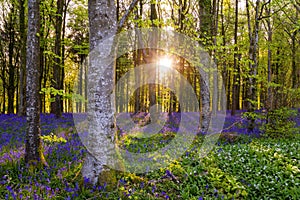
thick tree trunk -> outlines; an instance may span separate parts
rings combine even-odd
[[[41,157],[40,126],[40,113],[39,76],[40,75],[39,68],[40,45],[39,40],[40,23],[39,0],[28,0],[28,23],[27,46],[26,71],[27,82],[26,87],[26,116],[27,121],[26,138],[25,161],[30,164],[30,163],[35,161],[39,161]]]
[[[88,147],[89,153],[87,153],[82,171],[83,176],[91,181],[92,185],[98,183],[99,174],[107,168],[105,166],[108,162],[111,154],[114,149],[114,145],[112,139],[114,135],[114,111],[112,110],[111,93],[114,82],[114,67],[111,63],[107,64],[106,62],[99,62],[99,58],[95,55],[90,55],[89,62],[89,74],[88,81],[89,101],[88,110],[89,126]],[[116,33],[117,29],[116,10],[114,2],[107,0],[89,0],[88,5],[89,14],[90,46],[90,51],[93,52],[101,40],[102,39]],[[112,49],[101,49],[109,58]],[[93,114],[94,111],[96,115],[101,121],[97,122]],[[105,59],[103,55],[101,57],[104,61]],[[101,80],[99,83],[99,76],[101,76]],[[109,45],[105,48],[110,48]]]

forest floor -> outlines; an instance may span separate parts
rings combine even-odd
[[[24,146],[26,119],[15,115],[0,115],[0,199],[142,199],[189,199],[193,200],[208,199],[300,199],[300,138],[298,133],[289,138],[281,137],[277,138],[261,137],[263,133],[259,127],[261,121],[255,121],[257,125],[251,133],[247,129],[247,122],[239,113],[235,116],[226,115],[224,130],[228,135],[220,138],[211,152],[206,157],[200,157],[199,153],[204,136],[197,137],[190,148],[179,158],[171,162],[167,167],[143,174],[123,173],[117,173],[117,183],[115,188],[109,189],[106,185],[92,186],[82,179],[81,170],[86,151],[74,127],[73,114],[63,114],[62,119],[56,119],[53,115],[41,114],[41,123],[43,139],[43,147],[46,160],[49,166],[42,166],[35,168],[28,168],[24,163]],[[157,134],[146,140],[135,140],[125,135],[122,140],[127,145],[121,146],[132,151],[150,151],[161,147],[171,141],[176,133],[178,122],[175,113],[169,125],[165,130],[166,134]],[[298,110],[298,116],[292,119],[300,126],[300,116]]]

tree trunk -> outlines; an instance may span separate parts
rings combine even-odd
[[[200,130],[199,130],[202,134],[207,132],[210,122],[211,113],[210,104],[210,93],[209,82],[209,77],[200,77],[200,85],[201,107],[201,125]],[[204,1],[199,1],[200,26],[200,33],[199,35],[201,39],[203,39],[204,43],[202,44],[206,45],[212,41],[211,26],[213,23],[212,14],[211,16],[212,10],[211,0],[206,0]]]
[[[200,34],[200,38],[204,39],[203,40],[203,45],[207,45],[208,43],[212,41],[211,38],[211,29],[212,19],[213,21],[211,14],[212,8],[212,4],[211,0],[202,0],[200,1],[199,2],[199,18]]]
[[[82,171],[83,176],[88,179],[92,184],[96,184],[98,182],[99,174],[106,170],[106,165],[110,159],[110,155],[114,149],[114,145],[112,139],[114,135],[114,112],[111,106],[111,96],[110,96],[114,82],[114,67],[111,63],[99,62],[99,57],[90,55],[89,62],[89,75],[88,79],[89,81],[88,86],[89,96],[88,115],[89,123],[88,149],[89,151],[86,156]],[[89,37],[90,51],[94,50],[102,39],[112,34],[116,33],[117,29],[116,10],[114,2],[107,0],[89,0],[88,4],[90,39]],[[96,116],[102,120],[98,123],[96,118],[92,115],[95,111]],[[100,49],[104,52],[111,52],[111,49]],[[101,76],[101,83],[99,87],[99,75]],[[107,58],[111,55],[108,53]],[[105,48],[110,48],[109,46]],[[101,73],[99,74],[99,69]],[[95,156],[96,153],[97,159]]]
[[[257,57],[258,51],[258,47],[260,19],[259,20],[260,11],[259,13],[260,5],[260,0],[256,0],[255,9],[255,15],[253,33],[252,33],[251,29],[249,4],[248,0],[246,2],[247,11],[248,25],[248,27],[250,44],[249,49],[249,57],[251,62],[249,62],[249,67],[250,71],[249,76],[249,86],[248,95],[249,99],[248,104],[248,111],[252,112],[253,111],[257,108],[256,79],[257,74],[258,56]],[[254,118],[251,118],[248,129],[252,131],[254,127]]]
[[[218,25],[219,5],[219,0],[213,0],[212,15],[212,28],[211,32],[212,36],[213,44],[216,48],[217,45],[217,41]],[[212,103],[212,113],[215,117],[216,116],[218,108],[218,104],[220,100],[219,94],[218,91],[219,86],[218,85],[218,81],[217,72],[213,71],[211,75],[212,75],[213,79],[212,84],[213,82],[213,86],[212,88],[213,92]],[[214,63],[214,64],[218,65],[218,61],[216,57],[216,49],[212,50],[212,55]]]
[[[26,70],[26,117],[27,121],[26,138],[25,158],[25,162],[29,164],[34,164],[31,162],[38,162],[41,158],[41,154],[40,127],[40,114],[39,75],[40,75],[39,68],[40,45],[39,42],[40,23],[39,0],[28,0],[28,24],[27,45]]]
[[[26,89],[25,80],[26,59],[26,41],[25,22],[25,0],[19,0],[20,11],[19,12],[19,20],[20,36],[21,48],[20,65],[19,92],[19,100],[18,98],[19,104],[18,115],[20,116],[24,116],[25,114],[25,105],[24,101],[26,94],[24,93]]]
[[[63,0],[57,0],[56,25],[55,23],[55,56],[53,70],[53,78],[52,85],[56,90],[60,90],[61,88],[61,78],[62,58],[62,47],[61,43],[62,39],[62,25],[63,19],[62,21],[63,7]],[[55,102],[52,102],[51,108],[53,113],[55,113],[55,114],[57,118],[61,117],[61,95],[57,94],[53,96],[55,97]]]
[[[13,14],[14,16],[14,4],[12,4],[11,13],[8,15],[10,15],[9,33],[9,43],[8,54],[9,58],[8,72],[8,85],[7,89],[8,103],[8,113],[14,113],[14,102],[15,84],[15,67],[13,62],[14,58],[15,38],[15,32],[13,22],[14,24]]]
[[[209,83],[204,80],[210,80],[206,77],[200,77],[200,85],[201,93],[200,91],[201,97],[201,105],[202,109],[201,111],[202,113],[201,118],[201,122],[200,133],[204,134],[205,133],[207,132],[210,122],[211,113],[210,108],[210,98]]]
[[[238,7],[238,0],[236,0],[235,4],[235,21],[234,38],[234,46],[235,44],[234,51],[234,63],[233,72],[234,70],[233,79],[232,96],[232,100],[231,115],[235,115],[236,110],[238,101],[237,101],[239,96],[238,91],[237,79],[238,63],[238,56],[237,52],[238,50],[237,44],[238,40],[237,32],[238,34],[238,12],[239,8]]]
[[[292,34],[291,38],[292,42],[292,46],[291,50],[292,54],[292,88],[296,89],[297,87],[298,89],[297,70],[298,72],[297,68],[296,57],[297,59],[296,52],[297,54],[296,39],[297,31],[294,31]]]
[[[150,100],[149,111],[151,107],[156,104],[157,100],[156,93],[156,85],[154,84],[149,84],[149,98]],[[155,24],[155,20],[157,20],[158,16],[157,18],[156,4],[156,0],[153,0],[150,6],[150,19],[152,23],[152,28],[156,28],[158,26]],[[155,49],[150,49],[149,52],[151,58],[154,58],[154,60],[150,59],[151,61],[149,62],[155,63],[157,56],[157,50]],[[155,34],[150,34],[155,36],[153,37],[155,38],[150,38],[151,45],[152,47],[156,47],[157,45],[157,39],[156,37],[158,36],[155,30],[153,30]],[[154,77],[156,77],[156,66],[155,64],[152,66],[155,66],[155,69],[153,69]]]
[[[271,83],[272,79],[271,80],[272,72],[271,68],[272,64],[272,51],[271,47],[272,41],[273,40],[272,37],[273,33],[272,32],[271,21],[269,17],[267,20],[267,25],[268,43],[268,85],[267,89],[268,89],[267,93],[267,97],[266,106],[267,110],[272,110],[273,108],[273,96],[271,88],[269,84]],[[271,12],[271,7],[270,5],[267,9],[266,7],[266,12],[267,16],[270,16]]]
[[[3,88],[2,86],[3,91],[2,96],[3,96],[2,109],[2,114],[5,114],[6,110],[6,89],[5,78],[6,72],[5,74],[6,70],[5,66],[3,63],[2,75],[2,79],[3,85],[2,83]]]

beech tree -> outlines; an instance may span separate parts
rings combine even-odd
[[[88,4],[89,26],[89,39],[90,49],[89,64],[88,87],[89,95],[88,93],[89,102],[88,107],[89,133],[87,141],[88,147],[88,152],[82,170],[83,177],[87,178],[92,184],[96,184],[107,177],[102,174],[110,170],[107,166],[107,162],[111,162],[111,154],[115,153],[114,146],[115,123],[114,114],[112,107],[111,93],[113,90],[115,74],[113,63],[107,63],[105,60],[111,56],[112,50],[110,45],[103,45],[101,50],[97,49],[102,40],[110,36],[114,36],[124,24],[130,12],[138,1],[134,0],[121,20],[119,24],[117,22],[116,5],[109,0],[89,0]],[[102,120],[98,122],[97,118]],[[93,51],[97,51],[94,55]],[[98,61],[100,57],[102,60]],[[99,81],[99,75],[101,76]],[[99,181],[99,175],[101,179]]]
[[[40,127],[40,97],[39,93],[40,89],[39,84],[39,77],[40,73],[39,68],[40,58],[39,60],[40,52],[40,41],[39,37],[40,25],[40,21],[39,0],[28,0],[28,28],[27,37],[26,72],[26,116],[27,124],[26,135],[25,162],[29,163],[40,160],[42,154],[41,150],[41,146],[40,136],[41,132]]]

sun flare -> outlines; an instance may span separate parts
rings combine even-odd
[[[158,65],[162,65],[160,66],[171,68],[173,63],[172,59],[171,59],[167,57],[164,57],[160,59],[158,63],[160,64]]]

